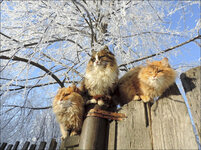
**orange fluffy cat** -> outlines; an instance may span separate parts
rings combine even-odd
[[[70,137],[71,136],[78,134],[80,131],[82,126],[84,110],[84,101],[82,97],[78,92],[78,90],[74,84],[72,87],[58,89],[60,90],[58,92],[54,99],[53,104],[53,112],[55,113],[58,123],[59,121],[61,133],[62,135],[62,139],[66,138],[67,136],[67,132],[70,131],[71,131]]]
[[[142,99],[144,103],[151,101],[154,97],[161,96],[164,91],[171,85],[174,83],[176,77],[176,73],[170,66],[167,58],[165,58],[160,61],[147,62],[147,66],[141,66],[134,68],[129,71],[119,80],[118,87],[118,91],[120,95],[119,102],[122,105],[127,103],[133,100],[138,100]]]

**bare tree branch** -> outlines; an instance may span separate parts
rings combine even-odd
[[[79,2],[75,0],[72,0],[72,1],[77,8],[80,12],[81,14],[81,11],[77,5],[74,3],[76,3],[82,7],[85,11],[87,14],[87,16],[89,20],[89,23],[88,21],[82,13],[82,15],[89,26],[91,30],[91,47],[95,46],[94,45],[94,39],[96,43],[97,41],[96,36],[93,30],[93,27],[92,20],[88,11],[84,6],[85,5],[83,5]]]
[[[49,70],[43,66],[37,63],[24,58],[22,58],[15,56],[12,58],[11,58],[7,56],[2,55],[1,54],[0,59],[5,59],[9,60],[12,59],[14,61],[19,61],[29,63],[34,66],[38,68],[39,68],[44,71],[54,79],[56,80],[58,84],[62,87],[64,87],[64,84],[60,81],[56,75],[55,75]]]
[[[68,41],[73,43],[80,47],[82,49],[84,48],[79,44],[73,40],[64,38],[60,38],[62,39],[57,39],[48,41],[43,44],[47,43],[51,43],[63,41]],[[25,44],[21,47],[17,47],[16,49],[23,48],[27,48],[38,44],[38,42],[32,42],[34,43]],[[0,51],[0,53],[2,53],[7,52],[13,50],[11,49],[8,49]]]
[[[28,107],[24,106],[12,105],[4,105],[1,107],[12,107],[26,109],[39,110],[49,109],[53,107],[52,106],[42,107]]]
[[[20,42],[18,41],[17,40],[10,37],[1,32],[0,33],[1,35],[5,36],[5,37],[14,41],[18,43]]]
[[[196,40],[197,39],[201,39],[201,35],[199,35],[191,39],[180,44],[175,46],[162,51],[158,53],[153,54],[139,59],[137,59],[128,63],[119,65],[119,67],[126,66],[126,65],[133,64],[133,63],[141,61],[155,56],[160,55],[167,52],[175,49],[189,43]]]

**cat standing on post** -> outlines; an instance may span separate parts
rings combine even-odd
[[[134,68],[129,71],[121,78],[120,79],[118,83],[118,93],[120,97],[117,101],[119,101],[120,105],[126,104],[127,103],[133,100],[141,100],[146,103],[152,100],[156,97],[161,96],[164,91],[171,85],[175,82],[176,77],[176,73],[170,66],[168,62],[168,58],[164,58],[160,61],[156,61],[150,62],[148,61],[146,66],[139,66]]]
[[[104,105],[104,101],[102,100],[108,101],[108,103],[110,103],[111,95],[114,91],[116,87],[118,80],[118,68],[115,57],[113,53],[109,51],[109,49],[106,45],[104,48],[99,51],[96,51],[92,50],[92,55],[88,63],[86,70],[85,76],[83,81],[82,84],[81,90],[86,92],[90,97],[90,100],[86,103],[97,103],[100,105]]]

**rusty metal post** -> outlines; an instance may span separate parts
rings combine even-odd
[[[81,134],[79,146],[79,149],[94,149],[92,150],[101,149],[107,149],[108,141],[109,122],[108,120],[103,118],[95,117],[89,116],[91,117],[86,117],[86,119],[84,121]],[[90,109],[97,108],[101,109],[100,108],[98,105],[88,106],[87,110],[89,111]]]

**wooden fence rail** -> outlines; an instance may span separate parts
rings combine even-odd
[[[43,150],[47,149],[46,146],[47,143],[43,141],[40,143],[38,149],[36,144],[31,144],[31,146],[29,141],[26,141],[22,147],[21,150],[36,150],[36,148],[39,150]],[[12,144],[4,143],[0,144],[0,150],[16,150],[20,149],[18,147],[20,143],[18,140],[14,145],[14,147]],[[55,139],[52,139],[50,144],[48,150],[56,150],[57,148],[57,143]]]

